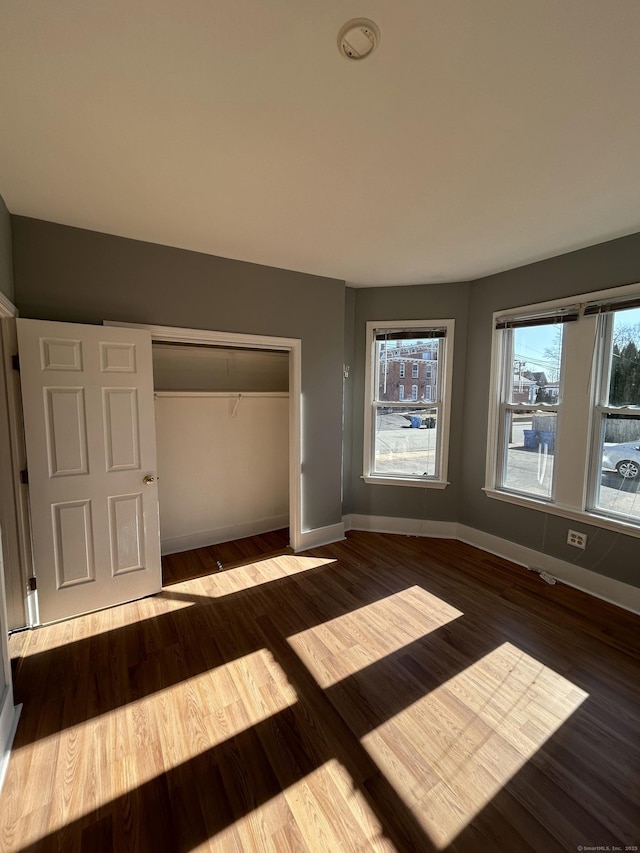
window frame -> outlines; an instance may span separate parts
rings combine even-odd
[[[414,487],[444,489],[449,485],[448,474],[453,365],[455,319],[430,319],[426,320],[399,320],[367,321],[366,328],[365,393],[364,407],[363,481],[372,484],[397,485]],[[435,389],[434,399],[427,404],[438,411],[438,421],[435,475],[410,477],[394,474],[375,473],[374,464],[376,419],[373,415],[381,405],[402,407],[421,402],[405,398],[396,404],[377,400],[376,341],[376,331],[390,329],[416,330],[416,337],[427,337],[430,330],[444,330],[437,360],[434,360],[436,381],[431,383]]]
[[[602,412],[612,409],[620,413],[620,407],[603,406],[603,389],[608,389],[609,367],[605,362],[611,343],[611,321],[592,308],[600,302],[611,301],[605,308],[611,311],[621,310],[640,298],[640,284],[634,284],[496,312],[493,316],[492,348],[484,492],[488,497],[605,528],[623,532],[640,538],[640,522],[614,516],[601,508],[595,508],[601,470],[601,448]],[[495,325],[505,318],[526,318],[574,308],[579,314],[578,322],[566,324],[563,336],[563,372],[559,401],[562,407],[563,417],[558,416],[556,445],[561,451],[554,461],[554,490],[551,498],[542,498],[508,490],[500,485],[501,470],[499,456],[505,452],[502,411],[504,401],[506,376],[504,367],[509,336]],[[628,407],[622,411],[640,418],[640,408]],[[532,407],[523,404],[517,410],[526,411]],[[584,470],[584,477],[574,475],[579,470]]]
[[[556,503],[556,468],[554,463],[550,496],[535,496],[528,492],[504,485],[507,469],[508,442],[505,437],[513,422],[514,413],[531,413],[542,412],[556,414],[556,424],[560,423],[560,414],[563,407],[562,402],[565,371],[564,362],[566,339],[564,333],[560,357],[559,395],[556,403],[527,403],[513,402],[513,373],[512,366],[515,360],[515,349],[513,332],[516,329],[495,329],[501,333],[502,343],[502,361],[500,365],[501,379],[499,387],[499,405],[496,447],[498,451],[496,455],[495,487],[502,492],[551,504]],[[540,312],[535,319],[540,319],[551,312]]]
[[[597,348],[595,357],[599,367],[594,395],[594,403],[592,409],[592,442],[590,464],[590,471],[594,472],[597,467],[601,467],[601,459],[604,449],[606,429],[605,425],[607,415],[617,415],[624,419],[640,420],[640,405],[625,404],[617,405],[609,402],[611,374],[613,366],[614,324],[616,309],[615,305],[612,311],[600,314],[599,320]],[[587,499],[587,511],[599,517],[628,523],[625,514],[598,505],[601,483],[596,479],[595,474],[590,478]],[[617,310],[622,310],[625,305],[618,305]],[[640,527],[640,518],[635,524]]]

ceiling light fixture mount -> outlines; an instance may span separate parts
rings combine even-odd
[[[341,29],[338,36],[338,47],[341,54],[347,59],[354,61],[359,61],[371,55],[378,45],[380,38],[380,32],[378,27],[372,20],[361,18],[348,21]]]

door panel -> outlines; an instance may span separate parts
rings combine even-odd
[[[152,594],[161,588],[153,385],[150,335],[148,331],[29,320],[17,320],[35,566],[41,621],[47,623]]]
[[[105,438],[107,446],[107,470],[111,472],[118,470],[140,469],[140,452],[138,426],[139,421],[136,388],[108,388],[103,391],[103,408],[105,419]]]
[[[91,516],[91,503],[88,499],[52,505],[53,519],[54,553],[57,589],[60,589],[82,583],[87,583],[95,581],[95,571]]]
[[[85,400],[84,402],[84,388],[58,388],[44,387],[45,405],[45,421],[49,476],[62,476],[88,473]]]
[[[141,494],[131,495],[114,496],[109,498],[109,514],[111,541],[112,570],[114,575],[143,569],[145,564],[144,529]]]

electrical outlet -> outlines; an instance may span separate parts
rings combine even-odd
[[[587,539],[587,535],[583,533],[572,530],[568,530],[567,540],[568,544],[573,546],[584,550],[586,547]]]

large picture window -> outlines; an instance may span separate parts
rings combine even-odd
[[[385,324],[367,323],[368,352],[366,386],[368,390],[365,413],[364,479],[370,482],[439,487],[446,487],[454,320],[433,321],[401,321]],[[424,375],[426,379],[410,385],[410,396],[401,380],[408,374],[407,364],[414,379]],[[428,368],[420,372],[420,364],[425,364]]]
[[[609,527],[624,526],[640,533],[640,285],[494,314],[494,335],[486,490],[489,495]]]

